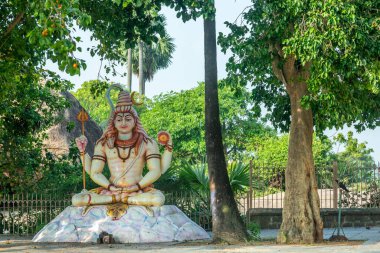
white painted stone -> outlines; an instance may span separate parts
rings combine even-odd
[[[98,237],[99,237],[98,233],[95,232],[90,230],[87,228],[78,228],[77,230],[78,238],[78,242],[90,243],[91,242],[96,242]]]
[[[167,215],[166,218],[171,221],[174,225],[178,227],[178,228],[183,226],[183,225],[189,221],[189,218],[186,216],[181,212],[182,213],[178,213]]]
[[[174,240],[175,235],[178,230],[179,229],[175,226],[173,226],[171,222],[164,217],[158,217],[156,224],[152,227],[152,230],[159,234],[160,234],[161,239],[169,242]]]
[[[194,238],[190,240],[200,240],[206,237],[206,236],[209,237],[209,236],[206,231],[202,229],[202,230],[197,229],[194,222],[190,220],[189,222],[180,227],[174,239],[177,241],[188,241],[187,237],[188,239],[189,237]]]
[[[112,233],[117,244],[118,243],[138,243],[140,242],[140,238],[139,231],[135,230],[133,227],[129,226],[125,227],[121,227]]]
[[[160,237],[160,234],[156,231],[153,230],[148,227],[142,227],[140,231],[140,242],[142,243],[159,242],[166,242],[166,238]]]
[[[178,211],[181,212],[176,206],[172,205],[165,205],[160,208],[161,210],[161,216],[166,216],[172,214],[178,213]]]
[[[149,209],[139,206],[130,206],[126,214],[122,216],[119,220],[113,220],[106,215],[107,206],[97,206],[89,210],[85,216],[82,216],[84,207],[73,207],[68,207],[33,237],[33,242],[83,242],[85,243],[96,242],[99,235],[102,231],[112,234],[117,243],[145,243],[158,242],[185,241],[205,239],[210,239],[209,235],[175,206],[171,206],[153,207]]]

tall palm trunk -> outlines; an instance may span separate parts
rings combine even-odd
[[[204,46],[205,68],[205,114],[206,142],[208,169],[210,182],[210,189],[211,199],[213,240],[223,240],[229,242],[245,241],[247,237],[246,229],[240,216],[228,178],[227,169],[222,140],[221,126],[219,116],[217,72],[216,39],[215,22],[215,16],[204,19]]]
[[[127,86],[130,92],[132,91],[132,50],[130,47],[128,50],[127,63],[128,67],[127,76],[128,74],[127,79]]]
[[[139,93],[142,95],[146,94],[145,93],[144,81],[143,62],[143,43],[140,39],[139,42]]]

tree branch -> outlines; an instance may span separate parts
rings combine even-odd
[[[15,18],[9,25],[4,35],[3,34],[3,38],[4,38],[9,35],[16,26],[22,19],[25,13],[26,12],[20,12]]]
[[[285,85],[286,89],[287,89],[291,88],[288,83],[284,76],[282,68],[279,67],[279,64],[281,59],[282,49],[279,53],[278,49],[279,45],[275,45],[271,44],[269,47],[269,50],[272,54],[272,68],[275,76]]]

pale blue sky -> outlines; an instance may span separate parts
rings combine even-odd
[[[174,11],[164,7],[163,12],[167,19],[167,29],[169,33],[175,40],[176,50],[173,56],[172,63],[168,68],[159,72],[155,75],[154,80],[146,84],[146,95],[149,97],[170,91],[177,91],[189,89],[196,86],[198,82],[204,80],[203,36],[203,24],[202,19],[195,21],[190,21],[183,23],[180,19],[176,18]],[[89,53],[84,49],[96,43],[90,41],[88,32],[79,31],[78,33],[82,38],[81,45],[84,51],[75,55],[80,58],[85,59],[88,67],[86,71],[82,71],[81,75],[72,77],[62,73],[63,77],[72,81],[75,85],[75,89],[79,88],[84,81],[93,80],[97,78],[100,66],[100,62],[99,57],[91,57]],[[216,20],[217,32],[228,32],[223,22],[228,21],[233,22],[246,6],[252,5],[250,0],[216,0],[217,15]],[[365,141],[368,142],[368,147],[375,149],[373,155],[376,161],[380,161],[380,128],[373,130],[367,130],[361,133],[354,134],[361,142]],[[226,77],[225,65],[228,59],[228,55],[225,55],[218,50],[218,79]],[[107,75],[114,82],[126,83],[126,77],[113,76]],[[137,90],[138,81],[134,76],[132,87],[133,90]],[[339,131],[334,130],[330,130],[325,133],[331,137]],[[48,67],[53,70],[58,71],[57,67],[49,62]],[[121,65],[118,70],[121,74],[126,67]],[[347,133],[348,127],[340,132]],[[105,75],[104,71],[101,71],[101,75]]]

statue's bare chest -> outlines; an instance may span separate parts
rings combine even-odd
[[[142,156],[143,150],[138,150],[134,147],[123,147],[115,146],[115,147],[111,149],[107,148],[106,151],[107,159],[111,167],[113,163],[114,164],[127,163],[131,161],[141,158],[140,159],[144,156]]]

